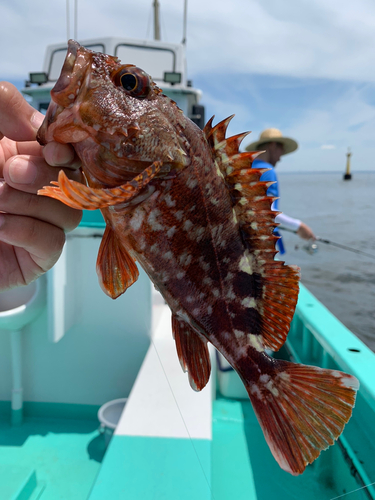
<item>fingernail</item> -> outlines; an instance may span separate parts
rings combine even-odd
[[[14,158],[9,165],[9,176],[12,182],[16,184],[31,184],[35,181],[37,174],[37,167],[32,161],[23,159],[19,157]]]
[[[36,129],[39,129],[44,119],[44,115],[37,111],[35,111],[31,117],[30,122],[32,126]]]
[[[48,163],[53,166],[61,166],[65,165],[69,166],[69,164],[73,162],[75,156],[72,147],[65,144],[59,144],[55,142],[51,142],[46,145],[43,150],[43,154],[47,162]]]

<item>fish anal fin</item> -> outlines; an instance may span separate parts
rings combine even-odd
[[[123,185],[112,188],[93,188],[78,182],[70,180],[66,175],[62,169],[59,173],[58,182],[52,181],[51,186],[47,186],[38,191],[38,195],[47,196],[56,199],[73,208],[78,209],[94,210],[128,202],[132,200],[140,191],[144,187],[152,180],[159,171],[163,162],[154,162],[151,166],[147,167],[142,173],[138,175],[132,180]]]
[[[207,344],[186,322],[175,315],[172,315],[172,328],[175,340],[178,357],[183,370],[188,372],[190,385],[194,391],[201,391],[206,385],[210,377],[211,367],[210,358]]]
[[[302,474],[307,464],[312,463],[319,455],[321,451],[332,445],[342,432],[352,413],[359,384],[356,378],[341,372],[309,366],[295,364],[278,360],[273,375],[267,374],[260,375],[258,379],[249,381],[242,375],[243,380],[267,442],[275,459],[284,470],[294,475]]]
[[[98,254],[96,267],[100,285],[104,292],[110,297],[114,299],[124,293],[137,279],[139,275],[138,269],[133,258],[131,256],[128,251],[120,241],[111,227],[107,225],[102,239]]]

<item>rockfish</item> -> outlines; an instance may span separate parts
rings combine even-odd
[[[271,209],[273,198],[266,195],[269,183],[259,181],[263,170],[250,168],[256,153],[239,153],[239,144],[246,134],[225,138],[229,118],[212,127],[212,118],[202,131],[158,88],[149,75],[134,65],[122,64],[117,58],[88,50],[71,40],[61,75],[51,93],[52,100],[38,135],[41,145],[53,141],[72,144],[81,161],[87,185],[70,181],[61,170],[58,181],[38,192],[78,209],[101,209],[106,225],[97,260],[97,271],[101,287],[112,298],[118,297],[138,279],[137,260],[171,308],[173,331],[179,358],[193,389],[199,391],[207,384],[211,370],[207,342],[211,342],[239,374],[245,386],[271,451],[282,468],[297,475],[340,435],[352,412],[359,383],[354,377],[341,372],[296,364],[270,357],[265,349],[277,350],[284,344],[294,312],[298,294],[298,272],[275,259],[275,213]]]

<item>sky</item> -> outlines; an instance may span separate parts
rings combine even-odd
[[[244,145],[257,139],[262,130],[269,127],[279,128],[283,134],[296,139],[300,147],[295,153],[285,156],[278,167],[285,172],[330,171],[344,171],[348,146],[352,153],[352,171],[375,170],[375,3],[371,0],[283,0],[188,0],[187,48],[188,77],[203,93],[202,102],[206,107],[206,118],[215,114],[218,121],[236,113],[229,127],[230,135],[250,130],[252,134],[244,140]],[[0,0],[0,17],[2,21],[0,40],[2,51],[0,62],[0,79],[14,82],[21,86],[30,71],[42,71],[45,48],[48,44],[63,42],[67,39],[66,0],[47,2],[43,0]],[[151,13],[152,0],[78,0],[78,40],[106,36],[152,38]],[[183,0],[161,0],[161,33],[163,42],[181,42],[183,34]],[[70,0],[70,12],[74,8]]]

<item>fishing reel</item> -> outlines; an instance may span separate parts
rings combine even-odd
[[[308,243],[300,247],[297,245],[295,245],[295,250],[297,250],[300,248],[308,253],[308,254],[313,255],[317,253],[319,249],[319,248],[316,242],[314,241],[309,241]]]

